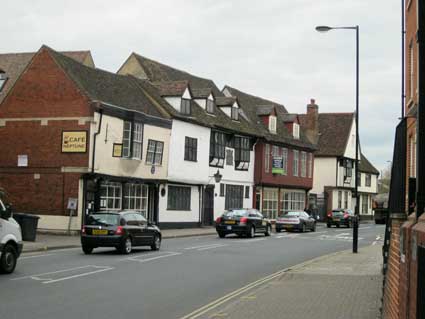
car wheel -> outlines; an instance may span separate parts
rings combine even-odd
[[[316,223],[313,223],[313,226],[311,230],[313,232],[317,231],[316,230]]]
[[[248,237],[250,238],[254,238],[255,236],[255,227],[253,226],[251,226],[248,233]]]
[[[327,228],[331,228],[331,225],[329,224],[327,224]]]
[[[130,254],[132,250],[132,241],[130,237],[127,237],[121,245],[119,249],[119,251],[123,254]]]
[[[93,250],[93,247],[85,245],[84,246],[83,244],[82,249],[85,255],[86,254],[91,254]]]
[[[0,271],[4,273],[8,273],[8,274],[13,272],[16,266],[17,260],[17,252],[14,246],[7,244],[4,248],[1,256],[0,263]]]
[[[161,243],[161,237],[159,235],[155,235],[154,238],[152,246],[151,244],[151,249],[154,251],[156,251],[160,249]]]
[[[226,234],[223,232],[218,232],[219,239],[220,238],[224,238]]]
[[[272,225],[268,225],[266,228],[265,236],[270,236],[272,231],[271,226]]]
[[[280,233],[281,231],[281,229],[280,228],[276,228],[276,232]]]

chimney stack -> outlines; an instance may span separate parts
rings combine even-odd
[[[309,139],[315,144],[318,140],[318,114],[318,106],[316,103],[315,99],[311,98],[310,100],[310,104],[307,104],[306,123],[305,122],[306,130],[306,134]]]

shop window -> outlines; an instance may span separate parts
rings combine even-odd
[[[159,141],[151,140],[149,140],[148,143],[147,155],[146,159],[146,163],[150,165],[162,165],[163,147],[164,143]]]
[[[121,210],[122,188],[122,183],[105,182],[100,185],[100,210]]]
[[[148,186],[143,184],[133,184],[129,183],[124,185],[124,194],[123,209],[128,210],[135,210],[140,212],[145,218],[147,217],[148,201]]]
[[[276,189],[264,189],[263,194],[263,207],[262,214],[267,218],[271,219],[275,219],[277,218],[278,208],[278,190]]]
[[[305,208],[305,192],[295,191],[294,191],[285,190],[281,191],[281,199],[280,197],[281,205],[281,213],[283,214],[289,211],[303,211]]]
[[[191,202],[191,188],[189,187],[177,186],[168,185],[168,190],[167,209],[170,210],[189,211],[191,210],[190,206]]]

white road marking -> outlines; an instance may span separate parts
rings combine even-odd
[[[155,260],[164,258],[174,256],[180,255],[183,253],[175,252],[164,252],[166,253],[165,255],[161,255],[149,258],[139,259],[139,257],[144,257],[142,256],[127,258],[126,260],[136,261],[142,263]]]
[[[17,278],[13,278],[9,280],[15,280],[30,279],[38,281],[42,281],[43,284],[47,284],[66,280],[89,275],[96,273],[103,272],[109,270],[114,269],[113,267],[101,266],[92,265],[88,265],[84,266],[77,267],[56,271],[44,273],[31,275]],[[83,273],[77,274],[56,279],[46,278],[46,276],[49,276],[77,270],[86,269],[88,268],[95,268],[96,270]]]
[[[42,284],[47,284],[54,283],[62,281],[80,277],[91,275],[93,274],[102,272],[114,269],[113,267],[105,267],[107,268],[102,268],[97,270],[85,273],[79,274],[74,275],[57,279],[42,282]],[[101,268],[96,266],[95,266],[97,268]]]
[[[31,259],[32,258],[42,257],[51,256],[55,254],[40,254],[38,255],[24,256],[19,258],[19,260]]]
[[[254,242],[263,241],[267,239],[265,238],[258,238],[256,239],[252,239],[240,240],[236,241],[239,243],[250,243]]]
[[[218,248],[226,246],[227,246],[229,245],[224,245],[218,244],[218,245],[207,247],[197,249],[197,251],[202,251],[212,249]]]
[[[195,246],[184,248],[186,250],[192,250],[196,249],[209,247],[214,246],[221,245],[219,244],[209,244],[205,245]]]

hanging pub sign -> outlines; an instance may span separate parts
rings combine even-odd
[[[65,153],[85,153],[87,150],[87,131],[63,131],[62,134],[62,152]]]
[[[116,157],[122,157],[123,149],[123,144],[118,143],[114,143],[113,146],[113,155],[111,156]]]
[[[278,174],[283,175],[286,173],[284,168],[283,165],[283,157],[281,156],[274,156],[272,159],[272,174]]]

